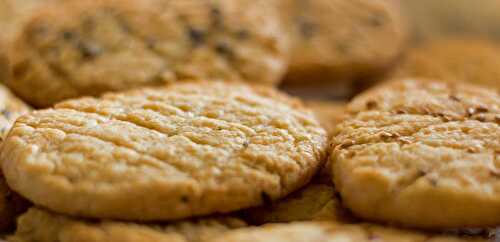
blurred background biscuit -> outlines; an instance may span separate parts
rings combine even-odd
[[[449,38],[441,39],[431,40],[409,50],[404,59],[395,70],[395,78],[415,77],[416,78],[425,78],[450,82],[462,81],[500,89],[500,44],[487,39],[461,38]]]
[[[378,76],[385,72],[401,53],[405,45],[406,30],[397,1],[343,0],[283,0],[283,11],[289,27],[292,41],[292,55],[288,72],[285,78],[284,88],[296,94],[301,94],[301,87],[313,93],[317,96],[329,98],[350,96],[356,89],[356,82]]]
[[[286,70],[288,58],[288,41],[276,7],[265,0],[227,0],[215,1],[193,0],[185,1],[163,0],[126,1],[112,0],[98,0],[96,1],[63,1],[57,4],[51,4],[39,9],[29,17],[22,29],[16,31],[12,45],[8,47],[12,77],[7,80],[6,84],[25,100],[36,107],[46,107],[65,99],[89,95],[98,95],[108,91],[116,91],[146,86],[157,86],[185,79],[205,79],[235,81],[239,80],[270,85],[278,84]]]

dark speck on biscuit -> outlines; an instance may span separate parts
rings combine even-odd
[[[73,40],[75,37],[76,36],[75,33],[69,30],[65,30],[67,31],[63,31],[62,36],[65,40]]]
[[[188,29],[188,34],[190,38],[191,42],[194,47],[198,47],[204,44],[205,42],[206,37],[206,33],[202,30],[191,27],[189,28]]]
[[[317,29],[317,25],[316,25],[310,21],[304,20],[306,19],[301,19],[300,21],[299,19],[299,24],[300,32],[304,38],[309,39],[313,37]]]
[[[222,55],[230,58],[234,57],[234,52],[228,44],[224,42],[219,42],[221,43],[217,43],[215,47],[216,52]]]
[[[212,27],[217,28],[221,28],[223,25],[223,20],[221,10],[216,6],[212,6],[211,9],[211,15]]]
[[[101,51],[103,51],[101,47],[95,43],[87,42],[86,42],[83,41],[78,43],[78,48],[84,60],[85,59],[90,60],[95,58],[103,52]]]

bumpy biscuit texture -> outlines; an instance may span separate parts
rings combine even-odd
[[[17,97],[10,92],[6,87],[0,84],[0,141],[4,141],[3,140],[18,117],[31,111],[31,108],[22,101]]]
[[[317,220],[342,221],[351,221],[352,219],[346,210],[342,208],[334,187],[331,181],[330,171],[329,166],[321,169],[317,176],[313,178],[312,182],[299,190],[280,200],[266,204],[262,206],[245,210],[242,214],[246,221],[252,224],[260,224],[282,222]],[[307,101],[306,106],[312,110],[323,127],[330,133],[334,131],[335,126],[347,117],[346,108],[346,104],[342,102],[328,101]]]
[[[462,81],[494,88],[500,89],[500,70],[498,67],[500,64],[500,45],[491,41],[480,39],[457,39],[449,38],[447,39],[434,40],[415,48],[408,52],[406,58],[395,71],[395,76],[399,78],[408,77],[437,79],[448,82]]]
[[[233,217],[225,217],[207,218],[190,221],[181,221],[170,224],[141,224],[110,221],[87,221],[53,213],[37,208],[31,208],[28,212],[21,216],[18,221],[17,232],[7,239],[12,242],[123,242],[201,242],[206,241],[227,231],[245,226],[245,222]]]
[[[315,119],[313,114],[303,107],[301,102],[267,87],[250,87],[244,84],[213,82],[194,82],[106,95],[99,99],[87,98],[72,100],[58,104],[55,108],[34,112],[19,119],[6,140],[0,155],[5,175],[10,186],[33,202],[59,212],[91,217],[143,220],[174,219],[220,212],[227,212],[261,204],[287,195],[307,183],[322,164],[327,142],[326,132]]]
[[[403,230],[392,228],[366,224],[352,225],[340,224],[325,222],[295,222],[297,223],[268,225],[261,227],[243,228],[227,232],[221,236],[209,241],[212,242],[309,242],[313,241],[330,242],[371,242],[375,241],[380,242],[472,242],[487,242],[487,239],[471,237],[467,238],[462,238],[455,236],[428,234],[407,230]]]
[[[500,221],[498,217],[490,215],[500,213],[500,158],[500,96],[497,92],[471,85],[412,80],[408,79],[387,83],[356,98],[347,109],[354,115],[337,126],[336,135],[332,142],[330,161],[333,169],[335,184],[340,193],[345,205],[357,215],[366,219],[396,223],[408,226],[430,228],[477,227],[497,225]]]
[[[107,91],[115,91],[144,86],[154,86],[186,79],[244,80],[254,83],[275,84],[280,81],[287,65],[288,42],[275,6],[272,1],[262,0],[188,0],[184,1],[168,0],[147,0],[141,1],[125,0],[99,0],[95,1],[68,1],[42,9],[30,19],[16,39],[9,55],[12,63],[12,77],[7,84],[21,96],[37,107],[49,106],[60,100],[87,95],[97,95]]]
[[[385,68],[401,53],[405,40],[405,28],[396,1],[389,0],[385,1],[355,0],[350,1],[338,0],[283,0],[283,12],[291,28],[292,54],[289,73],[286,78],[288,82],[296,82],[311,86],[311,82],[329,82],[343,80],[350,80],[378,72]]]

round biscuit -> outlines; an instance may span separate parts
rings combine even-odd
[[[319,124],[312,113],[298,101],[267,87],[251,87],[244,84],[215,82],[193,82],[105,95],[101,98],[82,98],[57,104],[54,109],[36,111],[18,119],[3,146],[0,157],[8,184],[16,191],[35,203],[58,212],[88,217],[133,220],[168,220],[217,213],[224,213],[257,205],[283,197],[306,184],[324,162],[327,139],[326,132]]]
[[[42,8],[32,14],[17,35],[13,37],[14,43],[8,47],[12,76],[7,83],[17,94],[36,107],[47,107],[61,100],[90,95],[98,95],[108,91],[120,91],[146,86],[156,86],[187,79],[238,80],[271,85],[279,83],[287,65],[289,44],[276,8],[270,0],[185,0],[181,1],[171,0],[96,0],[94,1],[65,1]]]
[[[147,224],[129,223],[114,221],[90,221],[57,214],[37,208],[31,208],[19,218],[16,233],[8,238],[9,241],[16,242],[74,242],[78,241],[87,242],[190,242],[204,242],[227,231],[245,226],[245,222],[233,217],[228,216],[200,219],[189,221],[179,221],[169,224]]]
[[[500,213],[500,96],[498,92],[477,86],[459,83],[447,83],[407,79],[387,83],[361,95],[351,102],[347,110],[353,115],[337,126],[332,143],[330,160],[336,187],[340,193],[345,206],[358,216],[366,219],[431,229],[494,226],[500,224],[500,218],[491,215]]]

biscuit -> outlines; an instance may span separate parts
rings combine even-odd
[[[4,144],[0,157],[8,184],[15,190],[36,204],[49,208],[57,212],[87,217],[144,220],[168,220],[208,214],[228,212],[262,204],[285,196],[306,184],[323,163],[327,144],[326,132],[307,109],[297,100],[280,93],[274,89],[260,86],[251,87],[244,84],[215,82],[195,82],[105,95],[101,99],[87,98],[72,100],[58,104],[52,109],[37,111],[18,119]]]
[[[258,227],[242,228],[226,232],[220,237],[209,240],[209,242],[309,242],[313,241],[330,242],[371,242],[375,241],[380,242],[487,242],[487,239],[475,237],[461,237],[449,235],[426,234],[419,232],[367,224],[355,224],[351,225],[326,222],[297,222],[288,224],[275,224]]]
[[[0,40],[0,83],[4,83],[7,79],[9,75],[8,64],[8,60],[5,53],[5,49],[4,46],[5,46]]]
[[[47,3],[51,2],[55,2],[57,0],[0,0],[0,70],[0,82],[4,84],[9,76],[8,73],[8,61],[6,50],[8,45],[17,31],[22,28],[23,23],[30,15],[35,9]]]
[[[306,106],[312,110],[316,116],[322,126],[326,129],[329,134],[333,132],[336,125],[340,122],[347,117],[346,108],[346,103],[339,101],[306,101]]]
[[[457,83],[445,83],[407,79],[390,82],[361,95],[350,103],[348,111],[354,115],[337,126],[333,140],[330,159],[335,185],[341,195],[343,204],[359,217],[370,220],[389,222],[407,226],[433,229],[450,228],[495,226],[500,223],[500,219],[492,214],[500,214],[500,183],[498,166],[500,159],[500,97],[498,92],[472,85]]]
[[[432,41],[436,39],[451,37],[466,38],[471,36],[490,37],[497,40],[500,36],[500,19],[498,12],[500,9],[500,3],[496,0],[487,0],[481,1],[481,4],[477,4],[473,1],[465,0],[442,0],[438,1],[432,0],[421,0],[419,1],[400,1],[403,12],[412,28],[412,40],[417,43],[421,42]]]
[[[242,212],[243,216],[247,222],[254,224],[316,220],[333,220],[337,221],[344,220],[348,221],[353,220],[348,216],[348,212],[342,208],[338,199],[330,177],[330,169],[322,168],[310,184],[281,200],[259,207],[249,209]],[[346,104],[339,101],[306,101],[306,106],[312,110],[323,127],[330,133],[334,131],[335,126],[347,117],[346,108]]]
[[[0,84],[0,142],[3,140],[18,117],[22,115],[31,111],[31,108],[18,98],[11,93],[6,87]]]
[[[201,242],[206,241],[227,231],[245,226],[245,223],[239,219],[227,216],[225,217],[207,218],[190,221],[181,221],[170,224],[141,224],[112,221],[89,221],[56,214],[37,208],[31,208],[28,212],[21,216],[18,222],[17,230],[15,234],[7,239],[11,242],[74,242],[78,241],[87,242],[190,242]]]
[[[325,82],[331,86],[327,89],[341,88],[343,85],[334,82],[345,82],[348,87],[352,80],[374,75],[381,72],[388,67],[403,50],[405,39],[405,27],[400,15],[399,5],[393,0],[384,1],[356,0],[349,1],[337,0],[284,0],[283,8],[284,17],[291,27],[292,55],[289,72],[286,76],[286,84],[291,85],[295,82],[297,86],[320,85]]]
[[[156,86],[187,79],[244,80],[252,83],[277,84],[286,70],[289,48],[289,42],[276,8],[268,0],[189,0],[185,1],[165,0],[126,1],[120,0],[99,0],[97,1],[67,1],[41,9],[28,20],[9,52],[9,58],[12,63],[12,77],[7,83],[17,94],[36,107],[46,107],[65,99],[87,95],[98,95],[107,91],[117,91],[145,86]]]
[[[9,189],[3,177],[0,172],[0,231],[10,230],[12,227],[16,216],[20,213],[22,213],[27,206],[27,202]],[[30,111],[30,108],[16,97],[12,95],[8,89],[1,85],[0,86],[0,142],[2,142],[17,118],[21,115]]]
[[[26,211],[26,210],[30,205],[30,203],[20,196],[12,191],[10,189],[6,183],[4,177],[0,175],[0,232],[5,232],[13,230],[15,223],[15,219],[21,214]]]
[[[462,81],[494,88],[500,89],[500,70],[498,67],[500,64],[500,45],[488,40],[476,39],[455,39],[450,38],[431,41],[409,51],[404,61],[395,69],[395,78],[405,78],[409,77],[437,79],[449,82],[458,81]]]
[[[0,33],[0,41],[6,41],[16,33],[21,27],[24,21],[30,16],[31,12],[39,7],[44,5],[50,2],[55,2],[59,0],[0,0],[0,29],[2,30]]]
[[[250,209],[243,212],[242,217],[249,223],[258,225],[268,223],[277,223],[299,221],[323,220],[330,221],[350,221],[347,212],[341,206],[340,202],[336,196],[336,192],[332,185],[328,184],[323,184],[315,182],[283,199],[267,205]]]

